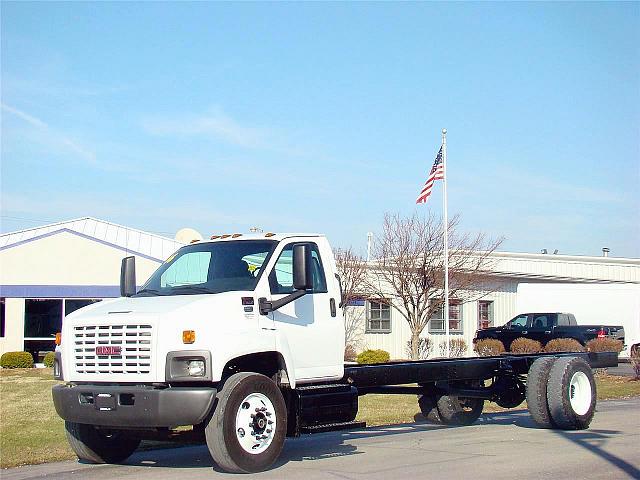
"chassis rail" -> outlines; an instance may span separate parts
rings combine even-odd
[[[419,361],[393,362],[368,365],[346,366],[342,382],[356,387],[361,394],[380,391],[381,387],[386,386],[413,384],[426,384],[438,382],[451,382],[469,380],[482,380],[505,374],[522,375],[527,374],[534,361],[541,357],[559,357],[568,356],[584,358],[592,368],[602,368],[618,366],[618,354],[614,352],[568,352],[563,353],[508,355],[489,357],[423,360]],[[397,388],[389,389],[387,393],[409,393],[410,387],[404,392]]]

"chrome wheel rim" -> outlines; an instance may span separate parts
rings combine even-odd
[[[259,454],[265,451],[271,444],[275,435],[277,423],[275,408],[272,403],[266,395],[259,393],[251,393],[241,402],[236,415],[235,430],[236,437],[241,447],[247,452],[251,454]]]

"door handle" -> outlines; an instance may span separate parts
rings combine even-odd
[[[331,317],[336,317],[337,313],[336,312],[336,303],[334,298],[330,298],[330,307]]]
[[[525,334],[529,333],[528,332],[527,330],[524,330],[520,333]]]
[[[550,330],[546,330],[545,333],[545,334],[549,334],[552,332]]]

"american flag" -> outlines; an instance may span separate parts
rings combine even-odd
[[[427,180],[418,197],[415,204],[426,203],[430,195],[435,181],[444,179],[444,167],[442,161],[442,146],[441,146]]]

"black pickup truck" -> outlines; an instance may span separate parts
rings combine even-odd
[[[523,313],[513,318],[503,326],[483,329],[477,331],[473,342],[484,339],[497,339],[503,342],[505,349],[509,350],[512,341],[519,337],[523,337],[539,341],[543,346],[549,341],[556,338],[572,338],[584,345],[591,339],[605,337],[620,340],[624,343],[624,328],[620,326],[590,325],[578,325],[572,313]]]

